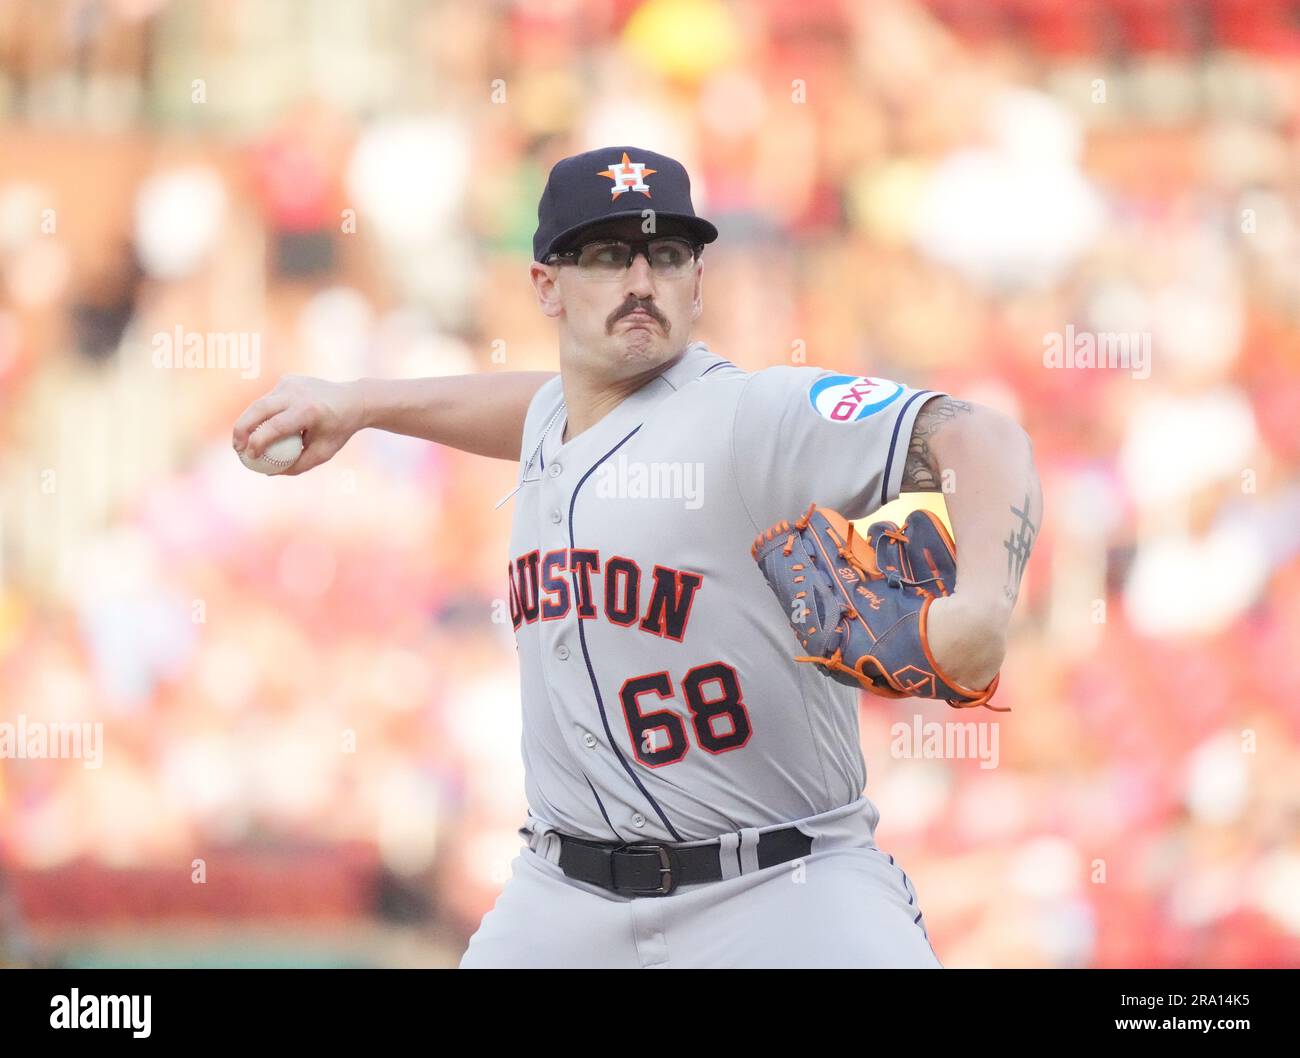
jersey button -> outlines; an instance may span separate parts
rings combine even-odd
[[[560,464],[556,463],[552,463],[549,469],[550,476],[557,477],[562,473],[562,468]]]
[[[570,651],[566,644],[561,643],[555,648],[555,656],[561,660],[567,660],[570,655]]]
[[[589,749],[597,747],[598,741],[594,735],[588,732],[583,735],[583,744]]]
[[[562,519],[562,512],[558,509],[553,509],[550,515],[550,521],[554,524],[559,524]]]
[[[646,822],[646,818],[640,813],[635,813],[632,818],[632,823],[635,828],[643,828]]]

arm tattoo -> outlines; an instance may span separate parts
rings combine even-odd
[[[1030,497],[1027,493],[1022,508],[1010,507],[1018,522],[1004,542],[1008,555],[1008,579],[1004,590],[1008,601],[1014,604],[1017,598],[1021,579],[1038,530],[1029,517]]]
[[[941,492],[941,471],[930,447],[931,440],[937,432],[959,415],[968,414],[973,410],[971,404],[948,397],[940,397],[926,402],[916,416],[909,445],[900,492]]]

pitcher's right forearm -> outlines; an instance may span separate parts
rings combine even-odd
[[[362,426],[420,438],[476,454],[515,461],[519,460],[524,422],[530,401],[542,384],[554,377],[554,372],[507,372],[470,374],[414,379],[361,379],[356,382],[362,399]]]

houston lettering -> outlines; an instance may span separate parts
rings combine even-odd
[[[608,621],[680,642],[684,638],[693,600],[703,581],[702,575],[656,564],[647,575],[634,560],[615,554],[602,563],[597,550],[560,548],[543,553],[535,550],[514,559],[508,569],[510,610],[514,629],[538,621],[564,619],[575,606],[579,619],[595,619],[601,612]]]

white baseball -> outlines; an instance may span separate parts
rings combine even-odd
[[[301,434],[292,434],[274,441],[259,458],[249,458],[248,447],[238,453],[240,459],[247,468],[268,475],[278,475],[292,466],[301,454],[304,448]],[[260,425],[250,437],[250,442],[261,428]]]

